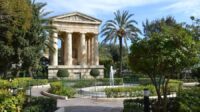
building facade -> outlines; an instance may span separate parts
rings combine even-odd
[[[91,68],[95,68],[99,69],[100,73],[99,79],[103,77],[103,72],[104,67],[101,65],[99,65],[98,39],[99,27],[101,23],[101,21],[95,18],[79,12],[72,12],[74,13],[70,13],[52,17],[51,20],[51,25],[56,28],[51,36],[51,37],[53,41],[53,46],[55,50],[50,52],[49,53],[50,64],[48,68],[48,77],[51,78],[56,77],[56,74],[59,69],[67,69],[70,74],[69,78],[74,79],[91,78],[90,73]],[[58,42],[59,38],[61,41],[61,45],[59,57],[61,59],[58,59]]]

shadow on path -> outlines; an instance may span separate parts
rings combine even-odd
[[[115,108],[109,107],[95,106],[72,106],[68,107],[65,107],[64,111],[65,110],[64,112],[122,112],[122,108]]]

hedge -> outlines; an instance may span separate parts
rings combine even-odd
[[[124,103],[124,108],[123,112],[144,112],[144,100],[143,98],[141,99],[128,99],[124,100],[123,105]],[[177,99],[175,98],[169,98],[167,101],[167,112],[188,112],[190,111],[185,111],[178,111],[178,107],[179,108],[177,104]],[[157,112],[158,106],[157,108],[157,104],[156,106],[157,99],[149,99],[150,105],[149,110],[150,108],[150,112]],[[159,110],[162,112],[163,112],[163,110]],[[193,112],[197,112],[198,111],[195,111]],[[192,112],[192,111],[189,112]]]
[[[21,110],[23,105],[25,101],[25,96],[23,92],[18,92],[18,94],[14,96],[11,94],[11,92],[5,89],[0,89],[0,112],[18,112],[19,109],[19,111]]]
[[[179,112],[200,112],[200,87],[192,87],[194,88],[186,89],[183,90],[178,94],[177,99],[179,105],[178,109],[179,107]]]
[[[49,91],[50,93],[58,95],[66,96],[70,97],[68,98],[74,97],[75,93],[76,95],[76,90],[70,87],[64,86],[63,86],[61,82],[53,82],[49,85],[51,85],[51,87]]]
[[[57,100],[56,102],[56,99],[49,98],[45,97],[32,97],[30,102],[25,105],[24,104],[23,112],[30,112],[31,109],[31,112],[53,112],[57,109],[56,104]]]
[[[71,86],[75,88],[81,88],[86,87],[95,86],[95,80],[93,79],[84,79],[80,80],[64,80],[65,85]],[[106,78],[102,79],[97,79],[96,81],[96,85],[99,86],[110,85],[110,79],[109,78]],[[123,83],[123,79],[121,78],[116,78],[114,79],[115,85],[122,85]]]
[[[153,85],[149,85],[145,86],[139,85],[141,86],[123,87],[111,88],[107,88],[106,87],[105,92],[108,98],[109,97],[138,97],[143,96],[143,90],[146,88],[148,88],[150,92],[151,95],[156,95],[156,93],[155,89]]]
[[[138,85],[140,86],[128,87],[124,87],[110,88],[106,88],[105,90],[107,97],[136,97],[143,96],[143,91],[146,87],[147,88],[149,89],[151,94],[149,95],[156,95],[155,87],[152,85]],[[178,92],[180,90],[182,83],[182,81],[174,80],[170,80],[168,87],[168,91],[171,92]]]
[[[48,84],[48,80],[46,79],[39,79],[25,78],[14,78],[16,79],[12,80],[12,82],[10,82],[7,80],[0,79],[0,89],[15,88],[19,87],[20,88],[26,88],[30,85],[29,84],[32,86],[37,85],[43,85]]]
[[[143,101],[144,103],[143,99],[128,99],[123,101],[124,107],[124,108],[123,112],[144,112],[143,109],[144,111],[143,106]]]

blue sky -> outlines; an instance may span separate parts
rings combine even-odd
[[[142,22],[143,22],[147,19],[152,20],[168,16],[172,16],[179,22],[184,22],[191,23],[190,18],[190,16],[194,16],[198,18],[200,18],[200,0],[35,0],[38,2],[43,2],[47,3],[47,6],[45,7],[46,11],[54,11],[49,16],[53,16],[65,13],[77,11],[87,14],[94,17],[102,20],[103,21],[102,25],[106,20],[112,19],[113,17],[113,13],[117,10],[128,10],[129,12],[134,14],[133,19],[137,21],[138,23],[137,27],[138,26],[142,31]],[[103,39],[99,37],[99,42]]]

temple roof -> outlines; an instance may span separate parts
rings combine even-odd
[[[87,23],[96,24],[100,24],[102,21],[91,16],[84,14],[80,12],[70,12],[72,13],[61,14],[63,15],[54,16],[49,19],[52,19],[54,21],[66,22],[81,23]]]

